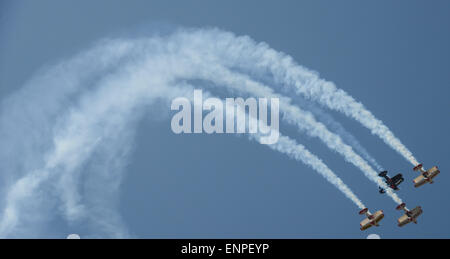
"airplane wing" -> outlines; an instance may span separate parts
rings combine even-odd
[[[411,217],[416,218],[422,214],[423,212],[423,211],[419,205],[418,207],[416,207],[410,211],[411,215]]]
[[[379,211],[378,211],[373,215],[374,217],[375,223],[377,223],[377,224],[384,218],[384,214],[382,210]]]
[[[436,166],[433,167],[427,171],[428,175],[428,177],[432,179],[440,173],[440,172]]]
[[[419,187],[423,185],[428,182],[432,183],[432,179],[437,176],[440,172],[436,166],[434,166],[414,179],[414,185],[415,187]]]
[[[401,216],[398,220],[398,226],[401,227],[409,223],[410,223],[409,217],[405,214]]]
[[[419,187],[425,184],[426,182],[427,184],[427,182],[426,178],[422,175],[420,175],[413,180],[414,184],[415,187]]]
[[[361,228],[360,228],[362,231],[367,229],[373,226],[370,222],[371,221],[367,218],[363,220],[360,224]]]

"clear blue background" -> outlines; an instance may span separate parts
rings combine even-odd
[[[275,49],[292,55],[300,64],[320,72],[322,77],[332,81],[362,102],[378,117],[382,119],[427,168],[437,164],[441,170],[435,184],[415,189],[411,180],[416,176],[411,165],[357,123],[339,114],[333,113],[361,142],[391,174],[402,172],[406,179],[399,194],[411,208],[420,204],[425,211],[418,223],[399,228],[394,221],[402,214],[394,209],[395,205],[388,197],[378,194],[376,187],[364,177],[360,171],[329,150],[319,140],[296,137],[324,160],[355,192],[372,210],[383,209],[386,214],[381,227],[360,232],[358,209],[339,192],[311,169],[261,145],[228,135],[176,135],[171,132],[169,120],[159,121],[143,120],[140,126],[137,143],[122,189],[120,211],[131,232],[138,237],[181,237],[296,238],[301,237],[364,238],[370,233],[377,233],[383,238],[450,237],[449,176],[450,47],[450,1],[166,1],[0,1],[0,99],[15,91],[39,68],[71,56],[103,37],[145,31],[146,26],[155,26],[155,22],[191,27],[214,26],[266,42]],[[83,229],[57,225],[65,230],[83,235]],[[159,160],[148,160],[157,155]]]

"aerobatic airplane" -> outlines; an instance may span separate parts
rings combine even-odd
[[[415,187],[419,187],[423,185],[428,182],[431,184],[432,182],[433,184],[433,178],[437,176],[440,172],[437,167],[438,166],[435,166],[431,168],[426,171],[423,169],[423,165],[421,164],[420,164],[413,168],[414,171],[420,171],[421,173],[421,175],[420,175],[413,180],[414,184]]]
[[[377,226],[378,228],[379,224],[378,223],[384,218],[384,214],[382,210],[380,210],[372,214],[368,211],[368,208],[366,208],[362,210],[358,213],[361,215],[365,214],[367,218],[364,219],[360,224],[361,228],[360,228],[362,231],[367,229],[373,226]]]
[[[380,178],[381,177],[384,177],[385,179],[386,184],[392,189],[395,190],[399,190],[398,185],[404,181],[404,179],[402,175],[400,173],[391,178],[387,175],[387,171],[383,171],[379,173]],[[379,188],[379,192],[382,194],[386,192],[386,190],[380,187]]]
[[[415,207],[414,209],[410,210],[407,209],[405,203],[401,203],[403,204],[398,205],[396,209],[398,210],[402,210],[402,208],[405,212],[405,214],[401,216],[398,220],[398,226],[401,227],[411,222],[415,222],[413,223],[417,224],[417,217],[421,215],[423,212],[422,208],[419,206]]]

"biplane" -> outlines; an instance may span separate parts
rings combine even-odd
[[[405,225],[410,223],[411,222],[415,222],[413,223],[417,224],[417,219],[423,212],[422,208],[419,206],[415,207],[414,209],[410,210],[407,209],[405,203],[401,203],[403,204],[398,205],[396,209],[399,210],[404,210],[405,212],[405,214],[401,216],[398,220],[398,226],[401,227]]]
[[[379,222],[384,218],[384,214],[382,210],[380,210],[372,214],[368,211],[368,208],[365,208],[358,213],[361,215],[366,215],[366,219],[362,220],[360,224],[361,228],[360,228],[362,231],[367,229],[373,226],[379,226]]]
[[[415,187],[419,187],[427,183],[433,184],[433,178],[437,176],[440,172],[437,167],[438,166],[435,166],[425,171],[422,164],[420,164],[413,168],[414,171],[420,171],[421,173],[421,175],[420,175],[413,180],[414,184]]]

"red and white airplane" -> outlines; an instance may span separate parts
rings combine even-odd
[[[419,164],[412,169],[415,171],[420,171],[421,173],[421,175],[420,175],[413,180],[414,184],[415,187],[419,187],[429,182],[430,184],[433,183],[433,178],[437,176],[440,172],[437,167],[438,166],[435,166],[425,171],[422,164]]]
[[[378,228],[379,224],[378,223],[384,218],[384,214],[382,210],[380,210],[372,214],[368,211],[368,208],[365,208],[359,212],[360,215],[364,215],[365,214],[367,218],[364,219],[360,224],[361,228],[360,228],[362,231],[367,229],[373,226],[377,226]]]
[[[421,215],[423,212],[422,208],[419,206],[415,207],[414,209],[410,210],[407,209],[405,203],[402,203],[395,208],[398,210],[402,210],[402,208],[405,212],[405,214],[401,216],[398,220],[398,226],[401,227],[405,225],[410,223],[411,222],[415,222],[413,223],[417,224],[417,217]]]

